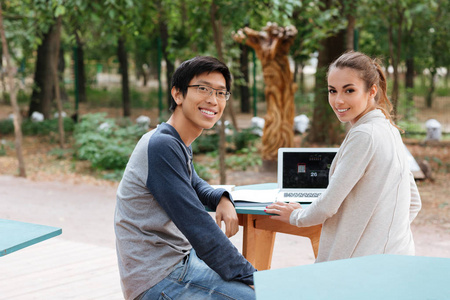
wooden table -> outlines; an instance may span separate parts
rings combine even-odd
[[[62,234],[62,229],[60,228],[23,222],[4,219],[0,219],[0,256],[4,256],[13,252],[40,242],[56,236]]]
[[[265,205],[259,206],[248,206],[250,207],[237,206],[236,210],[238,214],[239,221],[239,225],[243,226],[243,246],[242,253],[251,264],[258,270],[270,270],[275,239],[277,232],[306,237],[310,239],[315,257],[317,257],[318,249],[322,225],[301,228],[279,221],[270,219],[268,214],[264,212]],[[277,185],[276,184],[266,184],[236,187],[236,189],[242,188],[251,189],[270,189]],[[308,206],[303,204],[301,206]]]
[[[381,254],[333,261],[286,268],[262,271],[254,273],[256,300],[288,299],[335,300],[362,299],[366,300],[429,299],[450,299],[450,286],[449,282],[450,266],[450,258],[445,258]]]

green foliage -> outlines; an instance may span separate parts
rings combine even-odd
[[[14,127],[13,120],[7,119],[3,120],[0,120],[0,134],[5,135],[9,134],[13,134],[14,132]]]
[[[252,128],[240,130],[240,132],[234,131],[232,136],[227,136],[227,141],[230,145],[227,149],[229,153],[226,157],[225,161],[226,167],[235,170],[246,170],[251,167],[262,165],[262,160],[255,145],[260,140],[259,136],[252,133]],[[204,153],[213,158],[212,163],[199,165],[200,164],[194,164],[196,170],[200,177],[206,180],[210,180],[212,177],[210,169],[219,170],[218,159],[219,135],[216,133],[210,133],[208,134],[204,134],[197,138],[192,145],[193,152],[197,154]]]
[[[6,156],[8,149],[14,149],[15,147],[15,146],[14,142],[10,141],[7,141],[2,139],[1,141],[0,139],[0,156]]]
[[[120,88],[97,88],[89,86],[86,89],[86,95],[87,101],[90,107],[94,108],[101,107],[122,107],[122,96]],[[138,90],[134,88],[130,88],[130,94],[131,106],[134,108],[154,108],[158,107],[158,93],[157,89],[152,89],[148,92],[143,92]],[[73,89],[68,91],[71,95],[75,93]],[[165,95],[167,94],[163,93],[163,99],[167,99]]]
[[[58,119],[52,119],[50,120],[45,120],[41,122],[34,122],[30,120],[25,120],[22,124],[22,130],[24,135],[48,135],[52,133],[58,133]],[[71,118],[63,118],[63,126],[65,132],[72,132],[74,129],[74,122]]]
[[[243,149],[254,145],[256,141],[260,139],[260,137],[252,132],[253,128],[249,128],[247,129],[243,129],[239,132],[235,131],[233,135],[233,140],[236,152],[237,151],[243,150]]]
[[[208,166],[200,164],[194,162],[194,166],[195,170],[199,177],[206,181],[208,181],[212,179],[213,177],[210,170],[212,170]]]
[[[424,128],[422,128],[421,124],[419,124],[416,122],[411,122],[407,120],[402,120],[397,122],[397,125],[404,130],[406,134],[414,134],[421,133],[426,134],[426,132]]]
[[[42,136],[49,135],[59,132],[58,125],[58,119],[45,120],[41,122],[34,122],[28,119],[27,119],[22,122],[22,132],[24,135],[33,136],[38,135]],[[14,129],[13,120],[7,119],[5,120],[0,120],[0,134],[14,134]],[[65,132],[72,132],[74,129],[74,121],[70,118],[63,118],[63,124]]]
[[[248,167],[262,166],[262,160],[260,156],[256,147],[251,147],[249,148],[243,148],[235,153],[237,154],[228,156],[225,160],[227,168],[235,170],[239,170],[246,171]]]
[[[97,113],[84,115],[79,123],[75,127],[74,135],[76,150],[74,155],[77,159],[90,161],[94,168],[102,170],[121,170],[125,167],[138,139],[145,133],[144,129],[137,125],[133,125],[125,121],[125,127],[121,127],[117,125],[114,119],[106,118],[106,113]]]
[[[215,151],[217,151],[219,146],[219,142],[220,136],[216,133],[207,133],[205,132],[196,139],[192,144],[192,149],[194,153],[205,153]]]
[[[313,114],[314,104],[315,93],[314,92],[302,93],[299,92],[295,93],[295,98],[294,100],[297,114],[304,114],[311,118]]]
[[[17,95],[17,102],[20,104],[28,104],[30,99],[30,94],[23,90],[18,90]],[[9,92],[8,94],[6,91],[3,95],[5,104],[10,105],[11,105]]]
[[[124,169],[120,169],[122,170],[114,170],[110,172],[104,173],[102,177],[107,180],[114,181],[120,181],[122,179],[124,171]]]
[[[58,147],[49,151],[48,154],[52,156],[56,157],[56,159],[60,160],[64,159],[68,156],[73,155],[73,149],[62,149]]]
[[[4,144],[2,144],[4,143],[0,144],[0,156],[5,156],[6,154],[6,150]]]

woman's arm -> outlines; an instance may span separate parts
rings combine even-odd
[[[414,178],[413,174],[410,171],[410,182],[411,194],[410,215],[410,223],[414,220],[420,210],[422,205],[421,202],[421,198],[416,184]]]

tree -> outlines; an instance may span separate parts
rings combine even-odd
[[[60,140],[60,148],[64,148],[65,137],[63,119],[62,110],[62,106],[60,94],[59,77],[58,71],[59,59],[60,47],[61,25],[62,23],[61,16],[58,16],[55,26],[57,40],[52,45],[56,48],[52,50],[54,51],[56,57],[53,60],[53,64],[52,68],[53,74],[54,90],[55,100],[57,105],[58,113],[58,124]]]
[[[313,143],[330,144],[335,144],[341,142],[341,128],[339,120],[335,117],[332,109],[328,103],[326,71],[329,65],[335,59],[346,50],[346,28],[345,19],[339,18],[340,12],[338,8],[339,4],[332,0],[321,0],[321,6],[322,12],[320,20],[325,32],[322,36],[324,37],[321,41],[318,57],[318,63],[315,76],[315,93],[313,119],[311,125],[311,129],[308,135],[308,140]]]
[[[387,32],[389,57],[393,72],[393,85],[390,99],[393,106],[394,121],[397,117],[399,94],[399,68],[403,57],[402,53],[403,36],[408,29],[412,22],[412,11],[414,11],[421,0],[391,0],[387,1],[377,0],[372,2],[371,11],[379,16],[383,23]]]
[[[19,177],[26,177],[25,161],[24,161],[22,149],[22,141],[21,118],[20,109],[17,100],[17,89],[15,85],[15,73],[11,60],[10,56],[4,28],[3,23],[3,15],[2,4],[0,1],[0,32],[2,44],[2,54],[6,61],[9,87],[10,93],[10,97],[11,103],[13,107],[14,119],[15,144],[16,154],[18,159],[19,169]]]
[[[114,36],[108,35],[116,41],[117,56],[119,61],[120,74],[122,75],[122,94],[123,116],[128,118],[131,114],[131,106],[129,86],[128,54],[127,45],[133,45],[133,43],[128,43],[131,38],[134,34],[138,34],[138,28],[141,6],[142,5],[141,1],[127,0],[129,1],[111,0],[103,7],[101,11],[97,12],[100,16],[107,18],[108,22],[104,24],[103,31],[104,33],[112,31],[116,34],[112,35]]]
[[[42,43],[38,46],[36,63],[35,67],[33,92],[32,92],[28,115],[31,116],[32,113],[36,111],[42,113],[47,120],[51,118],[52,102],[54,94],[53,60],[57,59],[57,53],[53,52],[56,47],[55,43],[60,41],[59,35],[61,31],[58,31],[55,18],[52,16],[52,23],[44,34],[43,36]]]
[[[435,89],[436,78],[439,68],[448,67],[450,64],[450,57],[446,54],[450,48],[450,33],[448,29],[450,25],[450,19],[447,17],[450,12],[450,4],[446,1],[436,1],[430,3],[427,10],[423,11],[421,15],[423,21],[418,29],[422,34],[413,35],[418,40],[415,44],[417,48],[421,50],[416,57],[415,62],[423,69],[427,69],[428,73],[429,83],[425,98],[427,107],[432,108]]]

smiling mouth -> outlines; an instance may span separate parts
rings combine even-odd
[[[212,116],[217,114],[217,112],[209,111],[211,110],[200,109],[201,112],[205,114],[210,115]]]
[[[350,108],[346,108],[348,109],[337,109],[338,112],[341,113],[348,111]]]

